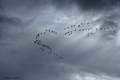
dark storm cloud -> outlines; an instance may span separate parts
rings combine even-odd
[[[86,11],[87,10],[99,10],[97,11],[101,10],[105,10],[104,9],[108,10],[109,8],[109,11],[112,7],[119,6],[120,1],[118,0],[28,0],[30,1],[26,0],[14,0],[10,1],[1,1],[3,5],[10,7],[9,6],[15,7],[14,6],[18,7],[22,6],[21,7],[23,6],[27,8],[32,9],[37,8],[39,6],[44,7],[49,5],[53,5],[55,7],[60,9],[60,8],[64,9],[68,8],[70,9],[75,5],[79,6],[77,7],[79,8]]]
[[[113,6],[117,6],[120,2],[119,0],[58,0],[60,1],[56,0],[53,0],[53,3],[58,7],[67,7],[67,6],[77,4],[79,8],[81,8],[83,10],[96,10],[109,9],[113,7]],[[72,6],[70,6],[70,7],[71,7]]]

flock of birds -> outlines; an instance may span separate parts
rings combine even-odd
[[[87,28],[81,28],[83,24],[84,23],[80,23],[82,24],[77,26],[75,25],[68,27],[66,27],[63,29],[68,31],[64,33],[66,34],[64,35],[69,35],[69,36],[73,34],[73,32],[78,32],[76,31],[82,32],[86,31],[97,30],[95,31],[100,30],[109,30],[110,29],[109,27],[105,28],[91,28],[93,27]],[[87,37],[90,37],[90,35],[94,35],[92,34],[94,33],[91,32],[87,33]],[[111,27],[112,30],[114,28],[112,27]],[[89,23],[86,24],[89,25]],[[73,30],[73,28],[74,28],[74,29]]]
[[[113,27],[109,28],[111,27],[104,28],[106,27],[102,28],[103,27],[99,28],[91,28],[93,27],[87,28],[82,28],[83,23],[80,23],[82,24],[75,26],[77,25],[69,26],[71,27],[66,27],[63,29],[67,32],[63,33],[66,35],[70,35],[69,36],[73,34],[73,32],[77,32],[78,30],[78,32],[89,31],[89,33],[87,33],[87,37],[91,37],[89,36],[94,34],[90,31],[94,30],[98,31],[96,30],[107,30],[112,29],[113,31]],[[43,51],[45,51],[47,49],[49,50],[48,53],[49,54],[51,54],[59,58],[59,59],[63,59],[64,58],[58,55],[59,54],[53,53],[53,52],[50,46],[46,45],[40,40],[38,40],[39,37],[47,33],[56,34],[57,35],[58,34],[57,31],[52,30],[50,29],[46,29],[45,31],[36,35],[36,41],[35,39],[34,44],[37,44],[41,46],[40,50],[41,49]],[[87,25],[91,24],[89,22],[88,21]],[[46,48],[46,49],[45,49],[45,48]]]
[[[52,47],[48,47],[50,46],[44,44],[41,40],[38,40],[38,38],[44,34],[46,34],[46,32],[51,32],[49,33],[57,34],[57,32],[49,29],[50,30],[46,30],[45,32],[37,34],[36,37],[36,41],[35,39],[34,44],[37,44],[41,46],[40,50],[41,49],[43,51],[47,50],[46,49],[50,50],[48,52],[48,54],[51,54],[59,58],[59,59],[63,59],[64,58],[58,55],[59,54],[53,53],[53,52],[51,48]]]

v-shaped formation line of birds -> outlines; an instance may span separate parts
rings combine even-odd
[[[42,33],[37,34],[36,37],[36,41],[35,39],[34,44],[37,44],[41,46],[40,50],[41,49],[43,51],[45,51],[47,49],[49,50],[48,53],[48,54],[52,54],[60,59],[62,59],[64,58],[60,56],[52,51],[51,47],[49,47],[49,46],[44,44],[41,40],[38,40],[38,38],[42,35],[47,33],[45,32],[51,32],[49,33],[57,34],[57,32],[50,29],[48,30],[47,30]],[[46,48],[46,49],[45,49],[45,48]]]
[[[48,32],[52,34],[58,35],[56,34],[58,34],[57,31],[52,30],[50,29],[46,29],[45,31],[40,33],[36,35],[36,41],[35,39],[34,44],[37,44],[41,46],[40,50],[41,49],[43,51],[45,51],[47,49],[49,50],[48,53],[49,54],[51,54],[59,58],[59,59],[63,59],[63,57],[62,57],[57,54],[53,52],[50,46],[46,45],[40,40],[38,40],[39,37],[47,33]],[[83,23],[80,23],[82,24],[75,26],[77,25],[75,25],[69,27],[65,27],[64,30],[68,32],[63,33],[66,35],[70,35],[69,36],[73,34],[73,32],[77,32],[77,31],[81,32],[86,31],[97,30],[95,31],[100,30],[107,30],[112,29],[113,31],[113,27],[101,28],[91,28],[93,27],[87,28],[82,28]],[[90,37],[90,35],[94,35],[92,34],[94,33],[91,32],[87,33],[87,37]],[[86,24],[89,25],[89,22]],[[46,48],[46,49],[45,49],[45,48]]]

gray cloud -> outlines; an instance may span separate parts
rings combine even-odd
[[[4,79],[2,78],[6,76],[14,77],[12,76],[20,77],[20,80],[69,80],[91,80],[89,79],[98,80],[100,79],[105,80],[118,80],[120,76],[119,73],[120,73],[119,68],[120,67],[119,62],[120,61],[119,56],[119,50],[120,46],[119,39],[119,11],[119,7],[114,9],[111,7],[118,6],[119,2],[118,0],[113,1],[113,0],[100,1],[96,0],[89,1],[87,0],[67,0],[63,1],[63,0],[59,1],[55,0],[50,1],[34,0],[27,1],[27,0],[22,1],[20,0],[15,0],[11,1],[1,1],[1,9],[4,11],[0,15],[0,53],[0,79]],[[35,35],[46,30],[47,29],[57,30],[58,34],[56,35],[48,33],[38,39],[42,40],[46,44],[50,45],[54,52],[59,55],[63,56],[64,60],[61,60],[56,57],[52,55],[46,55],[47,51],[43,52],[39,49],[42,48],[38,45],[32,44],[35,39]],[[88,31],[80,32],[75,32],[70,36],[65,36],[64,34],[65,32],[63,28],[76,24],[77,25],[81,23],[82,21],[84,25],[80,28],[92,28],[95,30],[89,31],[93,33],[88,39],[87,35]],[[114,27],[114,31],[110,29],[106,31],[104,30],[100,30],[96,31],[95,28],[105,28],[110,27],[108,28]],[[108,8],[112,9],[105,11],[97,12],[98,9],[102,10],[103,9]],[[90,22],[90,26],[86,25],[87,22]],[[82,11],[84,10],[89,10],[86,12]],[[88,12],[92,9],[93,11]],[[73,6],[77,4],[77,6]],[[70,29],[73,30],[75,29]]]

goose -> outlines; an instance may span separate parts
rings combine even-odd
[[[33,44],[35,44],[39,41],[37,40],[33,42],[35,43]]]

